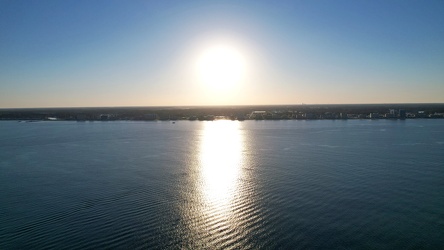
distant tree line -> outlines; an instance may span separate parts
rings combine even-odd
[[[443,118],[444,112],[444,104],[379,104],[353,105],[293,105],[229,106],[191,107],[126,107],[82,108],[55,108],[23,109],[0,109],[0,120],[58,120],[91,121],[134,120],[148,121],[157,120],[203,120],[226,119],[238,120],[253,119],[259,120],[292,119],[343,119],[356,118],[360,119],[391,118]],[[397,113],[392,113],[394,109]]]

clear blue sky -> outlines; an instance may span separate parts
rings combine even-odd
[[[376,1],[329,1],[90,1],[40,1],[0,0],[0,108],[29,107],[134,106],[223,105],[325,103],[444,103],[444,1]],[[227,44],[241,53],[245,61],[244,76],[235,88],[219,93],[197,81],[194,65],[204,50],[213,44]]]

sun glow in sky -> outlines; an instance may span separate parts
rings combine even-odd
[[[444,102],[444,1],[354,1],[350,0],[286,1],[273,2],[257,0],[235,1],[103,1],[13,1],[0,1],[0,104],[0,108],[42,107],[147,106],[214,105],[375,103]]]
[[[245,72],[245,61],[241,53],[234,48],[222,45],[217,45],[205,50],[199,59],[197,67],[198,74],[202,83],[218,91],[230,90],[238,84],[240,84]]]

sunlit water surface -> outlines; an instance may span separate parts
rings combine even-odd
[[[325,249],[444,248],[444,120],[414,120],[398,121],[378,120],[344,121],[262,121],[164,122],[38,122],[34,123],[0,122],[0,249],[37,249],[41,248],[72,249],[122,248],[195,249],[321,248]]]

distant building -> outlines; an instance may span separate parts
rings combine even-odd
[[[333,119],[333,117],[332,113],[328,112],[325,112],[322,116],[321,118],[324,119]]]
[[[100,120],[105,121],[109,119],[110,115],[106,114],[101,114],[100,116]]]
[[[426,118],[427,117],[425,113],[425,111],[418,111],[417,116],[415,117],[422,118]]]
[[[249,118],[252,119],[262,119],[266,118],[264,116],[266,115],[266,111],[254,111],[250,114]]]
[[[399,118],[401,119],[405,119],[406,117],[406,111],[402,109],[400,109],[399,112]]]
[[[305,117],[305,115],[304,114],[299,112],[300,113],[294,114],[294,118],[297,119],[304,119]]]
[[[397,117],[396,112],[396,110],[394,109],[389,109],[389,113],[384,115],[386,116],[384,117],[391,119],[389,118],[393,119]]]

